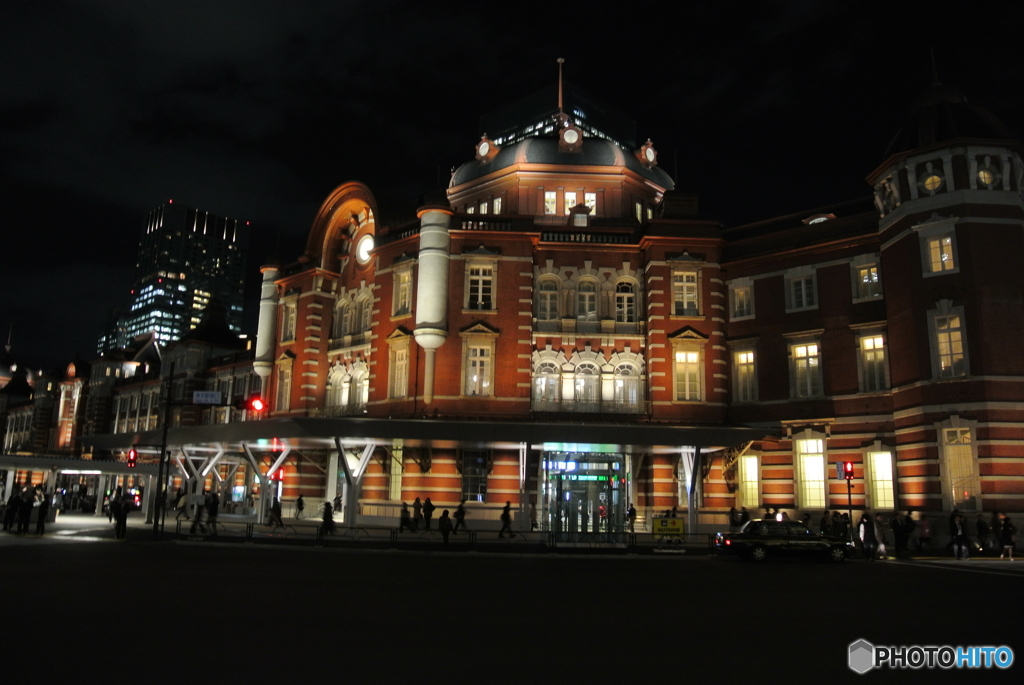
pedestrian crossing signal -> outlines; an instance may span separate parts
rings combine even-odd
[[[843,463],[843,475],[846,480],[852,480],[854,477],[854,467],[853,462],[848,461]]]
[[[137,465],[138,454],[137,450],[133,447],[128,451],[127,460],[127,468],[135,468]]]

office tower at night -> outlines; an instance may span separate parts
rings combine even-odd
[[[116,336],[106,332],[99,340],[99,353],[122,346],[137,336],[153,331],[157,340],[165,344],[180,338],[199,324],[204,310],[214,298],[224,306],[228,325],[233,332],[241,334],[244,294],[244,279],[248,238],[247,223],[215,214],[169,201],[148,213],[140,243],[129,309],[120,318]]]

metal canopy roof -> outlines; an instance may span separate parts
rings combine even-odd
[[[5,454],[0,456],[0,468],[12,468],[31,470],[52,470],[64,473],[95,473],[125,475],[157,475],[158,466],[154,464],[139,464],[133,468],[129,468],[126,462],[106,460],[90,460],[57,456],[35,455],[31,456]]]
[[[730,425],[686,426],[661,424],[512,421],[488,421],[425,419],[389,419],[356,417],[334,418],[311,418],[299,417],[169,429],[167,441],[168,447],[178,447],[241,450],[243,444],[256,445],[277,440],[277,444],[300,449],[333,449],[335,437],[348,444],[376,443],[389,445],[398,439],[408,446],[416,445],[493,447],[514,446],[526,443],[540,448],[544,443],[634,445],[673,451],[681,447],[724,448],[763,438],[772,433],[772,429]],[[125,450],[132,446],[156,448],[162,441],[162,431],[82,437],[82,442],[104,450]]]

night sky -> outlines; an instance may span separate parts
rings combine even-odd
[[[12,356],[36,368],[64,367],[78,351],[89,360],[109,309],[126,304],[144,215],[167,199],[252,222],[254,231],[248,287],[258,300],[258,267],[272,251],[289,260],[299,255],[315,212],[330,190],[351,179],[368,183],[386,218],[389,201],[405,204],[447,182],[450,169],[472,158],[481,115],[556,81],[556,57],[565,57],[566,78],[636,120],[639,140],[653,139],[663,168],[700,196],[702,215],[734,225],[864,196],[870,191],[863,178],[876,167],[916,97],[931,81],[931,49],[942,81],[962,89],[973,104],[989,108],[1019,137],[1024,109],[1024,66],[1019,47],[1024,11],[1021,3],[961,3],[961,13],[938,16],[935,3],[779,2],[582,3],[386,2],[280,2],[208,0],[201,2],[7,2],[0,10],[0,329],[5,339],[13,326]]]

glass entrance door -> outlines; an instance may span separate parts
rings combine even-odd
[[[624,512],[623,499],[624,495],[623,454],[546,453],[544,485],[545,521],[547,530],[554,534],[558,540],[568,541],[599,536],[611,541],[623,531]]]

